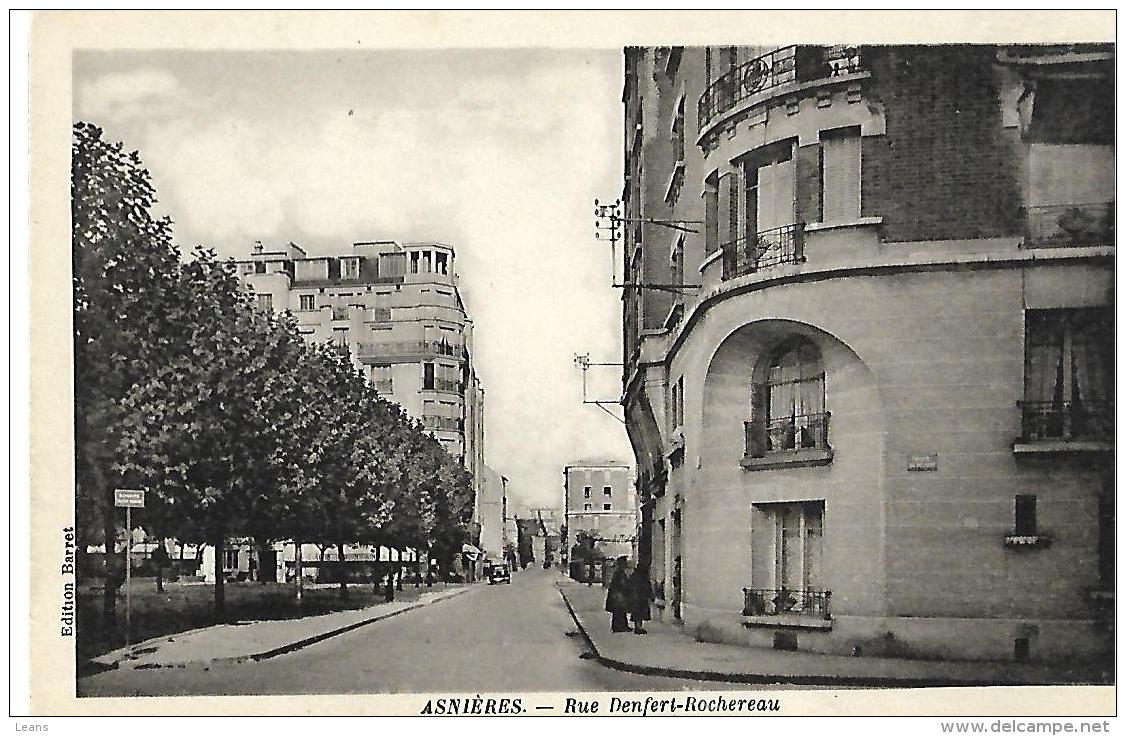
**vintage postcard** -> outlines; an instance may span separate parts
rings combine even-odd
[[[518,12],[38,12],[32,26],[32,384],[31,713],[36,714],[740,715],[924,715],[952,719],[1073,717],[1076,732],[1102,732],[1115,712],[1115,49],[1113,12]]]

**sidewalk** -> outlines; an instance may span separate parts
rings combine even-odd
[[[155,638],[96,657],[91,661],[102,668],[143,669],[208,664],[232,664],[245,661],[258,661],[287,653],[350,630],[468,592],[471,586],[423,592],[416,601],[384,603],[365,608],[292,619],[242,622],[218,625]]]
[[[604,611],[605,591],[600,585],[590,587],[567,580],[559,583],[560,592],[577,625],[589,643],[599,662],[611,668],[643,674],[716,681],[762,684],[787,683],[792,684],[879,687],[923,687],[992,685],[1109,684],[1101,667],[1065,668],[1029,663],[978,662],[948,662],[868,657],[847,657],[809,652],[797,652],[698,642],[673,625],[649,621],[646,636],[610,632],[609,615]]]

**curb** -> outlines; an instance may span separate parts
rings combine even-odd
[[[644,665],[617,659],[602,654],[586,629],[561,585],[557,583],[561,597],[598,663],[611,669],[649,676],[658,676],[706,681],[749,684],[760,684],[828,685],[891,688],[926,688],[980,686],[1019,686],[1031,684],[1004,680],[946,678],[942,677],[912,678],[901,678],[881,676],[829,675],[794,675],[741,672],[730,673],[685,669],[668,666]],[[1079,686],[1084,683],[1063,683]]]
[[[424,602],[418,602],[392,612],[378,615],[258,653],[205,660],[192,660],[177,662],[155,663],[143,663],[133,666],[121,666],[126,659],[119,660],[110,665],[102,665],[107,669],[133,669],[137,670],[185,668],[189,666],[223,666],[262,661],[295,651],[335,636],[349,632],[364,626],[460,596],[470,591],[472,587],[464,587],[441,597]],[[166,635],[148,640],[133,646],[142,647],[151,642],[166,641],[170,635]]]

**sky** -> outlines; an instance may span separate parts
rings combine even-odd
[[[589,353],[593,361],[620,361],[621,293],[611,286],[611,257],[605,242],[594,239],[593,199],[613,200],[621,190],[621,50],[491,49],[273,52],[181,51],[80,52],[74,55],[74,118],[102,126],[107,137],[139,152],[158,194],[157,212],[172,217],[176,242],[184,253],[203,243],[225,256],[245,257],[254,239],[272,245],[294,241],[312,255],[344,252],[359,240],[439,241],[455,246],[460,286],[474,329],[475,361],[485,389],[486,463],[509,479],[510,505],[562,506],[562,466],[583,458],[632,459],[623,425],[594,406],[582,404],[582,374],[572,361],[576,353]],[[590,368],[588,397],[616,399],[620,390],[620,368]]]

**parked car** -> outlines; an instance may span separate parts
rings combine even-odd
[[[489,584],[500,583],[511,584],[511,573],[507,564],[495,564],[490,567],[488,576]]]

